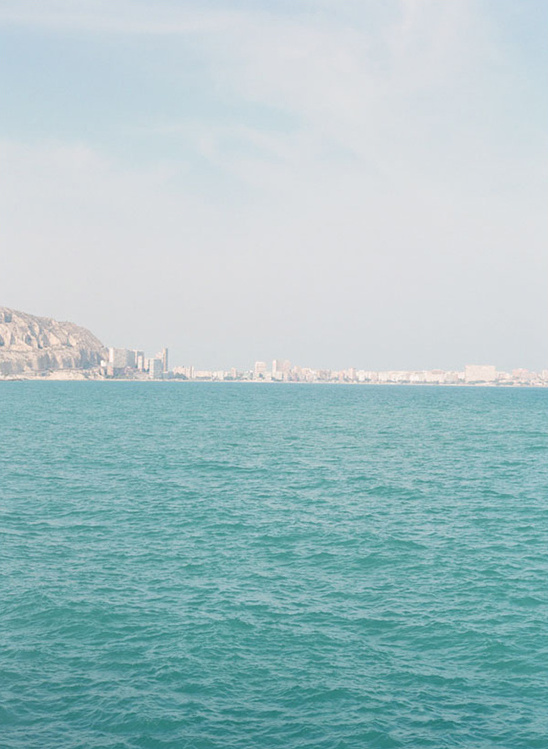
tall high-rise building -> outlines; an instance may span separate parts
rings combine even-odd
[[[282,360],[274,359],[272,363],[272,375],[273,379],[285,379],[289,373],[291,369],[291,364],[289,360]]]

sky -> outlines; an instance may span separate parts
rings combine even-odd
[[[0,305],[85,325],[109,346],[144,349],[150,354],[168,345],[172,364],[209,368],[251,368],[255,360],[288,359],[300,366],[377,369],[462,369],[466,363],[491,363],[500,368],[548,369],[548,47],[548,3],[535,0],[107,0],[0,0]]]

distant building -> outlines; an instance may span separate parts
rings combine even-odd
[[[108,363],[113,369],[121,370],[126,368],[135,366],[135,352],[121,348],[111,348],[109,350],[109,356]]]
[[[162,361],[163,372],[166,373],[169,371],[168,364],[168,349],[164,347],[161,351],[156,354],[154,358],[159,359]]]
[[[320,381],[330,381],[332,377],[332,373],[331,370],[326,369],[322,369],[317,371],[316,376],[319,382]]]
[[[127,349],[123,348],[109,348],[108,353],[108,361],[109,365],[115,369],[125,369],[127,362]]]
[[[497,374],[496,367],[492,365],[466,365],[465,370],[465,382],[469,383],[486,382],[495,382],[497,379]]]
[[[173,372],[175,376],[190,380],[194,378],[194,366],[180,366],[178,367],[174,367]]]
[[[521,368],[522,369],[514,369],[512,372],[512,376],[514,380],[521,382],[530,382],[534,380],[536,376],[535,373],[529,371],[529,370]]]
[[[282,360],[274,359],[272,363],[272,379],[279,380],[287,380],[291,369],[291,364],[289,360]]]
[[[135,360],[135,366],[137,370],[141,372],[145,370],[145,365],[146,361],[144,351],[134,350]]]
[[[152,379],[161,379],[164,372],[163,361],[161,358],[154,358],[149,360],[148,365],[149,377]]]
[[[266,362],[262,361],[256,361],[254,367],[254,379],[264,379],[267,372],[267,366]]]
[[[429,370],[424,372],[424,382],[428,383],[432,383],[441,384],[445,381],[445,372],[442,370]]]

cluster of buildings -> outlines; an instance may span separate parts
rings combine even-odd
[[[161,379],[169,374],[168,363],[168,349],[164,348],[156,357],[147,358],[143,351],[120,348],[108,348],[108,360],[101,362],[102,374],[109,378],[136,379],[144,378]]]
[[[548,369],[538,373],[523,369],[515,369],[511,373],[499,371],[492,365],[467,365],[463,371],[427,370],[400,370],[376,371],[352,368],[342,370],[318,369],[296,366],[287,360],[274,359],[270,365],[264,361],[255,362],[253,369],[242,371],[232,368],[228,370],[203,370],[190,366],[177,366],[170,370],[168,366],[168,348],[151,358],[146,358],[143,351],[110,348],[108,361],[102,363],[104,376],[111,378],[134,379],[163,379],[197,381],[297,382],[306,383],[407,384],[527,386],[548,386]]]
[[[170,370],[168,366],[168,350],[164,349],[153,358],[147,359],[142,351],[133,351],[126,349],[110,349],[108,362],[104,363],[104,376],[127,379],[162,379],[218,382],[229,381],[260,382],[318,382],[408,385],[523,385],[548,386],[548,369],[541,372],[532,372],[526,369],[515,369],[511,372],[499,372],[494,365],[468,364],[461,372],[438,369],[422,370],[387,370],[377,371],[353,368],[337,370],[294,366],[286,359],[274,359],[270,365],[264,361],[257,361],[252,369],[241,371],[236,369],[222,370],[197,369],[193,366],[175,367]]]
[[[543,386],[548,385],[548,370],[538,373],[523,369],[515,369],[511,373],[499,371],[492,365],[467,365],[463,371],[427,370],[398,370],[378,371],[350,368],[342,370],[316,369],[294,366],[287,360],[274,359],[270,368],[265,361],[256,361],[253,369],[245,372],[237,372],[233,369],[229,371],[198,371],[191,368],[175,368],[174,373],[187,379],[202,380],[242,380],[264,382],[317,382],[379,384],[423,384],[456,385],[526,385]]]

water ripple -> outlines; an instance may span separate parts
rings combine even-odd
[[[21,383],[0,388],[2,444],[0,455],[0,737],[1,749],[154,749],[358,749],[399,747],[545,749],[548,732],[548,595],[548,436],[546,428],[547,391],[437,388],[269,387],[193,384]]]

